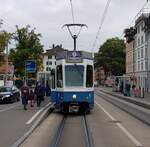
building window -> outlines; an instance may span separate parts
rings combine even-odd
[[[46,64],[47,65],[52,65],[52,62],[51,61],[47,61]]]
[[[138,71],[140,71],[140,62],[138,60]]]
[[[46,71],[51,71],[51,68],[50,67],[46,67]]]
[[[143,46],[141,49],[141,58],[143,58]]]
[[[141,71],[143,71],[143,62],[141,62]]]
[[[138,48],[138,60],[140,57],[140,48]]]
[[[52,56],[50,55],[48,55],[48,59],[52,59]]]
[[[140,46],[140,38],[138,38],[138,46]]]
[[[145,43],[144,42],[144,39],[142,35],[141,37],[141,44]]]
[[[149,62],[145,61],[145,70],[148,70],[148,63]]]
[[[148,50],[146,45],[145,47],[145,57],[149,56],[148,55]]]
[[[140,33],[140,26],[137,26],[137,33]]]

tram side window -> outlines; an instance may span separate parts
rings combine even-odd
[[[52,69],[51,73],[52,79],[52,89],[55,89],[55,69]]]
[[[60,66],[57,66],[57,86],[58,88],[62,88],[63,86],[63,76],[62,69],[62,65],[58,65]]]
[[[93,66],[89,65],[87,65],[86,76],[86,87],[93,87]]]

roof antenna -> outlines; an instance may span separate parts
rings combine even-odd
[[[74,51],[76,51],[76,40],[78,37],[81,31],[82,27],[84,27],[88,28],[89,27],[85,24],[66,24],[62,26],[62,28],[67,27],[70,34],[74,41]],[[74,26],[80,27],[79,32],[76,34],[72,34],[70,27],[76,27]]]

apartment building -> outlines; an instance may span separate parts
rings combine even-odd
[[[144,88],[146,90],[150,89],[150,70],[150,13],[143,13],[136,19],[135,23],[135,27],[137,31],[137,33],[135,35],[135,46],[134,53],[135,51],[134,58],[134,69],[135,75],[137,78],[137,82],[139,86]]]
[[[126,44],[126,75],[131,77],[135,77],[133,78],[136,79],[136,83],[138,87],[144,88],[145,91],[149,91],[150,89],[150,13],[141,13],[137,18],[135,22],[135,26],[130,28],[125,29],[124,34],[125,32]]]
[[[54,46],[54,44],[52,49],[45,50],[47,51],[44,53],[43,54],[43,64],[44,68],[43,72],[49,72],[53,69],[55,69],[56,65],[56,56],[58,52],[61,52],[65,50],[66,49],[63,49],[61,45]]]

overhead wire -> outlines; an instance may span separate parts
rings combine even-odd
[[[139,10],[131,21],[130,24],[125,28],[127,28],[131,27],[134,22],[138,16],[143,10],[146,6],[149,1],[147,0],[146,1],[140,10]],[[120,38],[123,38],[124,34],[124,31],[120,36]]]
[[[133,23],[137,17],[143,10],[147,4],[148,2],[148,0],[146,0],[146,1],[142,7],[135,16],[131,22],[128,27],[130,27]]]
[[[94,51],[95,46],[99,37],[102,26],[106,17],[107,11],[108,11],[111,0],[107,0],[107,2],[102,16],[98,29],[95,40],[94,41],[92,47],[92,51]]]

